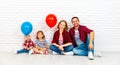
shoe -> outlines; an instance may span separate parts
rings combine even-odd
[[[43,54],[47,54],[47,51],[46,51],[44,52],[43,53]]]
[[[29,55],[32,55],[33,53],[33,49],[32,49],[29,51]]]
[[[58,53],[54,51],[53,50],[53,55],[58,55]]]
[[[61,55],[65,55],[65,51],[64,53],[62,50]]]
[[[71,55],[75,54],[71,51],[69,52],[64,52],[65,55]]]
[[[18,54],[18,50],[17,52],[15,49],[14,54]]]
[[[89,50],[88,55],[89,60],[94,60],[94,57],[92,52],[90,51]]]

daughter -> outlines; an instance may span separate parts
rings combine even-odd
[[[38,31],[36,35],[35,46],[31,51],[31,54],[47,54],[47,50],[49,47],[46,40],[45,41],[45,36],[43,32],[41,30],[39,31]]]

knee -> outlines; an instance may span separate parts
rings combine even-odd
[[[74,47],[72,46],[74,45],[70,45],[68,50],[71,51],[72,51]]]
[[[74,47],[73,52],[74,54],[78,54],[78,50],[75,48]]]
[[[54,45],[50,45],[50,50],[54,50],[55,48],[55,46]]]

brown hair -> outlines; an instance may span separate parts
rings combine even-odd
[[[68,30],[68,26],[66,20],[62,20],[58,23],[57,27],[59,30],[59,26],[61,22],[64,22],[65,24],[65,29],[63,29],[67,31]]]
[[[71,23],[74,18],[76,18],[79,22],[79,18],[75,16],[76,17],[72,17],[71,21]]]
[[[42,39],[46,38],[45,37],[45,36],[43,32],[44,31],[39,30],[37,33],[36,38],[39,39],[38,36],[39,33],[42,33],[43,36]]]

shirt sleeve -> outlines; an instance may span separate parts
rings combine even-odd
[[[72,43],[69,32],[67,32],[66,36],[67,34],[67,37],[68,43]]]
[[[55,39],[56,35],[56,31],[53,36],[52,43],[55,43],[56,41],[56,37]]]
[[[38,40],[35,40],[35,44],[38,44]]]
[[[44,42],[45,46],[47,43],[47,41],[45,39]]]
[[[88,33],[88,35],[91,31],[92,32],[94,31],[90,29],[85,26],[86,27],[83,27],[84,32]]]

